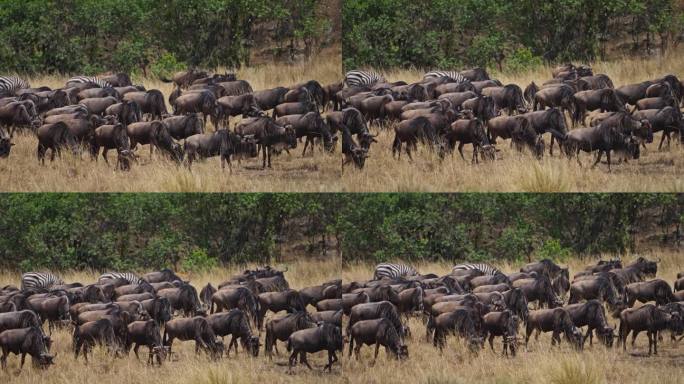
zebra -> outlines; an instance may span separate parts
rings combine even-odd
[[[383,278],[387,278],[394,279],[402,277],[411,276],[415,276],[419,274],[413,267],[403,264],[381,263],[375,267],[374,275],[373,280],[379,280]]]
[[[25,80],[15,76],[0,76],[0,94],[14,95],[18,90],[30,88],[29,82]]]
[[[21,291],[34,290],[46,290],[56,285],[63,285],[64,281],[57,276],[53,274],[45,272],[28,272],[21,275]]]
[[[375,72],[369,71],[353,70],[346,73],[345,76],[344,82],[348,87],[357,86],[370,86],[374,85],[378,83],[382,83],[386,82],[385,78],[381,75]]]
[[[424,80],[436,78],[440,78],[445,77],[459,84],[469,82],[467,78],[460,73],[455,71],[433,71],[426,73],[423,77]]]
[[[102,282],[106,280],[113,280],[122,279],[126,281],[130,284],[139,285],[143,283],[143,279],[137,276],[136,274],[128,272],[108,272],[101,275],[98,279],[99,282]]]
[[[81,76],[75,76],[70,78],[67,82],[67,86],[71,84],[83,84],[87,83],[96,85],[101,88],[113,88],[112,84],[104,80],[97,77]]]
[[[503,272],[489,264],[485,263],[464,263],[456,265],[452,268],[452,271],[461,270],[478,270],[487,275],[496,275],[503,274]]]

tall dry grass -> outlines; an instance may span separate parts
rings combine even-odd
[[[684,148],[675,142],[669,150],[657,151],[660,134],[656,134],[655,143],[649,145],[639,160],[617,165],[608,174],[606,163],[590,169],[593,156],[581,153],[583,167],[556,154],[538,161],[526,153],[521,154],[511,149],[508,142],[499,142],[499,159],[495,162],[476,165],[470,163],[471,146],[465,148],[466,162],[456,154],[441,161],[427,150],[419,149],[411,163],[404,153],[399,161],[392,157],[393,126],[371,126],[372,131],[379,134],[377,143],[372,147],[364,169],[359,171],[349,167],[342,172],[339,145],[335,154],[325,154],[316,150],[313,156],[301,157],[302,146],[274,158],[272,169],[261,169],[261,159],[252,159],[234,165],[233,172],[220,170],[218,157],[193,165],[193,172],[156,156],[150,160],[148,148],[139,149],[140,161],[130,172],[116,172],[102,161],[91,162],[84,153],[83,161],[68,154],[42,167],[36,160],[36,139],[31,135],[23,135],[15,139],[16,144],[9,158],[0,160],[0,191],[123,191],[213,192],[226,191],[306,192],[415,191],[433,192],[444,191],[522,191],[533,192],[608,191],[680,192],[684,190]],[[238,71],[238,77],[249,80],[255,89],[286,85],[312,78],[324,83],[339,81],[341,77],[339,53],[330,52],[309,62],[292,65],[270,65]],[[635,82],[668,73],[684,74],[684,61],[674,54],[666,58],[624,59],[613,62],[592,63],[596,73],[607,73],[618,85]],[[539,82],[550,77],[550,66],[540,66],[523,73],[492,73],[505,83],[514,82],[524,87],[532,80]],[[421,78],[423,70],[396,70],[385,73],[389,80],[415,81]],[[62,76],[31,79],[33,84],[44,84],[54,87],[61,86],[65,80]],[[135,78],[149,88],[159,88],[167,97],[171,90],[170,84]]]
[[[216,362],[211,362],[206,355],[195,356],[193,342],[175,342],[173,361],[167,361],[160,367],[146,365],[147,350],[144,346],[140,350],[141,361],[137,361],[132,351],[129,357],[115,359],[98,348],[87,365],[82,358],[74,360],[70,330],[63,329],[53,332],[54,343],[51,352],[57,352],[56,364],[45,371],[32,368],[29,358],[23,372],[18,373],[19,357],[11,355],[7,373],[0,373],[0,377],[7,378],[13,383],[69,384],[80,383],[116,384],[182,383],[214,384],[255,382],[270,383],[317,383],[324,380],[336,383],[346,382],[341,376],[340,364],[334,366],[332,374],[321,372],[328,360],[325,352],[308,355],[314,371],[309,372],[306,367],[296,367],[293,375],[287,375],[287,352],[283,343],[278,343],[280,354],[271,361],[263,355],[263,347],[258,358],[249,357],[240,347],[237,357],[232,351],[229,358],[224,358]],[[286,276],[293,289],[299,289],[340,277],[340,259],[332,258],[327,260],[298,260],[286,264],[288,268]],[[210,281],[214,286],[242,270],[241,266],[232,266],[225,268],[217,268],[207,272],[181,275],[185,279],[189,279],[198,290]],[[94,272],[68,272],[61,274],[66,281],[92,282],[97,279],[98,274]],[[0,272],[0,286],[19,283],[20,276],[14,272]],[[266,334],[261,332],[261,342]],[[226,346],[230,338],[225,339]]]
[[[408,321],[412,336],[408,341],[409,359],[402,362],[389,358],[382,351],[375,366],[371,364],[373,348],[362,347],[360,361],[348,358],[345,351],[343,370],[351,383],[367,383],[406,382],[439,384],[482,383],[558,384],[649,383],[684,383],[684,344],[671,344],[668,332],[659,344],[659,356],[647,357],[648,341],[644,334],[638,335],[636,349],[628,348],[625,354],[621,348],[608,349],[597,343],[591,347],[587,344],[583,352],[574,352],[564,340],[560,347],[551,347],[551,334],[542,334],[537,342],[531,337],[528,351],[524,346],[524,337],[519,346],[516,358],[501,357],[502,347],[501,338],[496,338],[494,343],[495,353],[488,346],[476,356],[471,356],[465,347],[452,336],[447,339],[447,346],[442,353],[424,340],[425,326],[421,319],[413,318]],[[684,270],[684,257],[680,252],[664,251],[642,254],[649,258],[662,258],[658,275],[672,284],[678,272]],[[372,277],[373,265],[362,263],[347,263],[343,268],[343,280],[366,280]],[[440,263],[423,263],[415,266],[422,273],[444,274],[449,272],[452,264]],[[571,275],[596,260],[574,258],[567,261]],[[505,272],[517,271],[521,265],[508,263],[500,266]],[[617,329],[617,320],[610,318],[609,323]],[[635,255],[622,260],[630,261]]]

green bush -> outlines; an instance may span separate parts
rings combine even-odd
[[[150,67],[150,71],[152,75],[158,78],[170,78],[172,74],[183,69],[185,65],[177,60],[177,59],[172,53],[168,52],[164,52],[153,63]]]
[[[194,248],[182,261],[181,266],[183,271],[194,272],[205,271],[216,267],[218,264],[216,259],[209,256],[204,249]]]
[[[512,72],[518,72],[541,65],[543,62],[542,58],[534,55],[529,47],[522,47],[515,50],[507,57],[505,61],[505,65],[506,69]]]

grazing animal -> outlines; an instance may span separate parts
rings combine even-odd
[[[299,330],[291,334],[287,342],[287,350],[292,352],[289,358],[289,366],[290,372],[295,363],[299,355],[300,362],[305,364],[309,369],[312,369],[307,360],[306,354],[324,351],[328,351],[328,362],[323,369],[331,371],[333,364],[338,361],[336,354],[337,351],[342,351],[344,346],[341,329],[328,323],[324,323],[318,327]]]
[[[53,359],[54,357],[48,353],[48,349],[49,339],[46,339],[42,331],[37,327],[26,327],[28,328],[13,329],[7,330],[0,333],[0,349],[2,349],[2,355],[0,358],[0,363],[3,370],[7,369],[7,358],[10,352],[16,355],[21,355],[21,362],[20,369],[22,369],[25,361],[26,354],[31,356],[34,364],[46,369],[49,365],[54,364]]]
[[[349,356],[351,356],[353,351],[358,361],[360,349],[364,345],[375,345],[374,364],[376,360],[381,345],[397,359],[403,359],[408,358],[408,347],[403,344],[393,325],[388,319],[381,318],[379,319],[365,320],[355,323],[351,330],[349,337]],[[356,340],[356,348],[353,347]]]
[[[646,331],[649,341],[649,355],[657,353],[658,332],[667,329],[678,332],[682,329],[682,320],[678,313],[671,314],[666,312],[651,304],[647,304],[637,308],[632,308],[623,310],[620,315],[620,321],[618,334],[619,336],[619,341],[623,346],[623,350],[626,350],[626,343],[627,337],[632,331],[632,344],[639,332]]]
[[[287,341],[291,334],[299,330],[315,327],[317,326],[311,315],[304,311],[290,313],[283,317],[272,319],[267,322],[265,326],[266,335],[265,336],[265,353],[271,360],[274,348],[277,355],[278,352],[277,347],[277,341]]]
[[[583,345],[583,339],[581,331],[575,326],[568,312],[562,308],[555,308],[551,309],[541,309],[529,312],[526,328],[526,333],[525,342],[527,346],[531,333],[536,330],[535,341],[541,332],[552,332],[552,344],[561,343],[560,334],[563,333],[568,341],[577,349],[581,349]]]

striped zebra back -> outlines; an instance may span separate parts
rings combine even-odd
[[[62,279],[55,275],[50,273],[44,272],[28,272],[21,275],[21,287],[22,291],[31,290],[46,290],[56,285],[63,285],[64,283]]]
[[[478,270],[487,275],[495,275],[504,274],[500,270],[487,263],[465,263],[456,265],[452,269],[452,271],[461,270]]]
[[[29,82],[25,80],[15,76],[0,76],[0,94],[14,95],[18,90],[30,88]]]
[[[374,271],[374,275],[373,280],[379,280],[385,278],[395,279],[400,277],[413,276],[418,274],[416,270],[413,267],[403,264],[381,263],[376,266]]]
[[[378,73],[370,71],[353,70],[346,73],[345,76],[344,83],[349,87],[356,86],[360,87],[365,86],[370,86],[374,85],[378,83],[382,83],[386,82],[384,77]]]
[[[121,279],[126,280],[130,284],[139,285],[144,281],[134,273],[126,272],[108,272],[101,275],[98,279],[99,283],[108,280],[114,280]]]
[[[104,80],[97,77],[81,76],[74,76],[67,81],[67,85],[70,84],[81,84],[88,83],[96,85],[101,88],[111,88],[112,84]]]
[[[440,78],[444,77],[448,78],[453,81],[460,84],[461,83],[468,82],[468,79],[458,72],[454,71],[432,71],[425,74],[423,78],[424,79]]]

